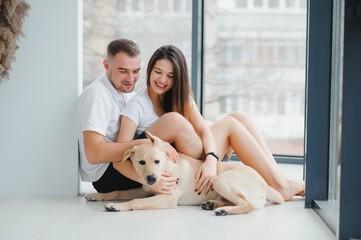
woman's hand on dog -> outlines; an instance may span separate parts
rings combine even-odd
[[[201,166],[196,176],[196,183],[195,190],[199,195],[203,192],[206,196],[211,189],[212,189],[212,185],[211,180],[215,177],[217,173],[216,168],[217,160],[212,157],[207,157],[206,160]]]
[[[167,172],[163,172],[160,180],[152,186],[148,186],[156,193],[161,194],[168,194],[168,195],[172,194],[172,191],[176,189],[176,185],[177,185],[179,179],[171,176],[171,174]]]

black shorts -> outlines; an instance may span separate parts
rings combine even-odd
[[[147,137],[144,131],[139,135],[134,138],[135,139],[143,139],[147,138]]]
[[[113,167],[113,163],[110,163],[106,170],[102,176],[98,181],[92,183],[93,187],[100,193],[106,193],[114,191],[127,190],[136,188],[140,188],[142,185],[139,183],[128,178],[123,175]],[[146,136],[144,132],[143,133],[136,137],[135,139],[139,139],[146,138]]]
[[[128,178],[123,175],[113,167],[113,163],[110,163],[104,174],[102,176],[98,181],[92,183],[94,188],[100,193],[106,193],[114,191],[127,190],[136,188],[140,188],[142,185],[139,183]]]

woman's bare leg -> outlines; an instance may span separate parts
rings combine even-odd
[[[234,118],[242,124],[243,124],[256,140],[262,148],[267,155],[271,161],[274,161],[274,157],[267,144],[263,138],[260,132],[256,126],[254,122],[249,116],[249,115],[243,112],[237,111],[231,113],[227,116],[230,116]],[[304,196],[304,191],[303,191],[295,195]]]
[[[211,129],[216,142],[217,151],[222,157],[231,148],[233,149],[237,156],[241,159],[243,163],[253,168],[264,178],[267,183],[281,193],[285,200],[288,200],[300,192],[304,191],[304,181],[297,181],[289,180],[280,170],[274,158],[270,159],[270,155],[266,153],[257,140],[246,127],[233,117],[229,116],[218,121],[211,126]]]
[[[263,138],[260,132],[256,126],[254,122],[249,116],[249,115],[243,112],[236,111],[231,113],[227,116],[230,116],[234,118],[242,124],[243,124],[256,140],[262,148],[263,150],[267,155],[271,161],[275,161],[273,155],[266,142]],[[305,192],[303,191],[295,195],[302,196],[304,196]]]
[[[243,125],[244,125],[249,132],[255,139],[262,148],[263,150],[272,161],[274,159],[273,155],[270,150],[268,146],[262,136],[255,124],[253,120],[245,113],[243,112],[235,111],[228,115],[234,118],[238,121]]]
[[[170,112],[163,115],[153,124],[147,129],[151,133],[163,140],[172,144],[178,152],[191,156],[197,159],[204,158],[203,145],[201,140],[195,131],[193,127],[189,121],[179,114],[174,112]]]

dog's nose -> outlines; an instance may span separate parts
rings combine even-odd
[[[153,185],[156,181],[156,177],[153,175],[148,175],[147,178],[147,182],[149,185]]]

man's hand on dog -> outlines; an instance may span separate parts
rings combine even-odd
[[[163,141],[163,146],[164,146],[167,157],[175,163],[178,163],[179,159],[179,156],[176,150],[170,143]]]
[[[162,178],[156,183],[152,186],[148,186],[156,193],[161,194],[165,194],[169,195],[173,193],[171,192],[176,189],[176,186],[179,180],[179,179],[173,177],[167,172],[163,172],[162,174]]]

